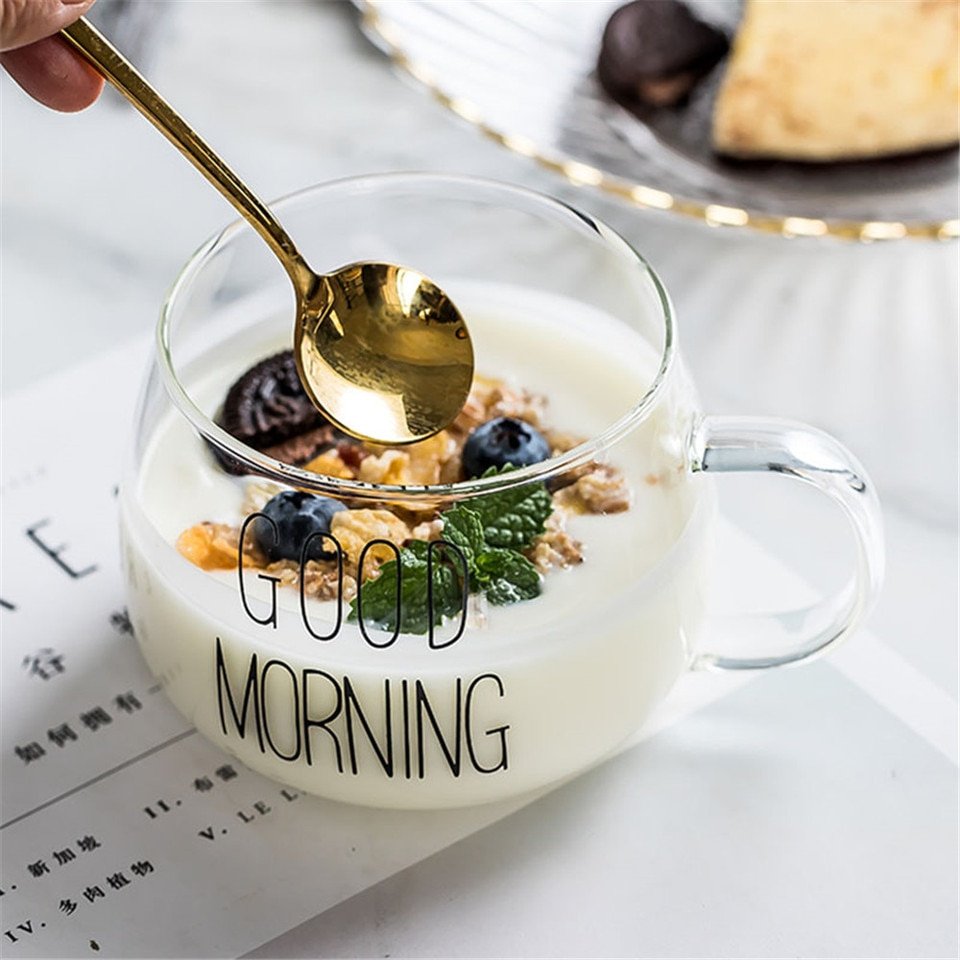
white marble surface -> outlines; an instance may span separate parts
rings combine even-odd
[[[943,850],[956,854],[956,771],[857,691],[841,721],[818,709],[844,679],[819,664],[757,683],[547,800],[379,886],[265,949],[263,955],[956,956],[956,874],[943,868]],[[797,416],[834,432],[862,456],[885,502],[889,558],[887,586],[871,621],[872,631],[951,698],[957,697],[957,246],[812,244],[724,232],[611,205],[594,193],[569,186],[479,136],[399,76],[357,31],[354,9],[344,3],[294,0],[149,0],[166,6],[149,72],[159,87],[264,196],[273,197],[328,178],[385,170],[426,169],[469,173],[522,183],[563,197],[606,219],[645,253],[670,286],[679,311],[684,349],[709,410]],[[5,393],[151,328],[164,292],[187,254],[231,216],[226,205],[145,121],[111,97],[81,116],[45,113],[4,78],[0,85],[2,176],[2,386]],[[836,584],[850,560],[847,545],[819,497],[764,478],[727,480],[722,489],[723,510],[820,588]],[[658,830],[615,851],[590,841],[598,817],[657,817]],[[938,887],[928,914],[876,916],[877,904],[896,900],[881,882]],[[714,798],[729,806],[720,841],[698,836],[699,808]],[[803,831],[823,828],[836,856],[804,859]],[[857,739],[880,736],[891,746],[888,758],[861,756]],[[587,915],[576,907],[589,883],[605,891]],[[874,789],[882,777],[901,778],[900,794]],[[666,910],[677,918],[671,933],[658,919]]]

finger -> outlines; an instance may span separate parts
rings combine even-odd
[[[51,108],[66,112],[79,111],[93,103],[101,92],[104,82],[101,76],[58,37],[49,37],[33,44],[0,54],[0,62],[17,83],[29,94]]]
[[[0,0],[0,52],[22,47],[53,34],[82,16],[92,5],[95,0]]]

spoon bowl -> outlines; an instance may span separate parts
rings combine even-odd
[[[363,424],[364,437],[391,444],[405,444],[428,438],[450,423],[463,407],[472,384],[474,364],[472,343],[464,320],[451,300],[437,285],[412,268],[370,262],[351,264],[321,278],[317,295],[300,303],[295,333],[294,355],[304,388],[316,406],[339,428],[356,436],[356,424]]]

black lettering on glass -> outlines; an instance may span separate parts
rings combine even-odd
[[[256,728],[258,741],[261,752],[265,752],[263,737],[260,721],[260,709],[257,680],[258,664],[258,654],[251,653],[250,664],[245,684],[241,711],[238,713],[231,687],[223,652],[221,640],[218,635],[216,639],[216,669],[218,705],[222,731],[224,735],[228,735],[224,706],[224,690],[231,713],[240,738],[245,738],[248,719],[248,710],[252,697],[253,705],[253,717]]]
[[[245,539],[248,528],[253,521],[259,518],[270,525],[275,544],[280,536],[276,522],[263,513],[257,512],[248,516],[244,521],[241,527],[239,543],[238,570],[239,587],[243,609],[253,622],[262,625],[271,625],[275,630],[277,626],[277,586],[280,581],[278,577],[270,576],[262,573],[257,575],[259,579],[271,582],[271,611],[266,617],[258,618],[251,610],[247,600],[245,588],[243,560]]]
[[[504,693],[504,686],[500,677],[494,674],[489,673],[477,676],[472,680],[467,689],[465,704],[465,722],[467,747],[472,765],[477,772],[486,774],[508,769],[507,744],[507,738],[506,733],[509,728],[509,724],[488,729],[483,732],[484,736],[499,736],[499,759],[493,766],[485,767],[478,760],[474,745],[473,730],[473,695],[478,685],[485,680],[493,681],[496,685],[498,696],[503,699]]]
[[[272,659],[264,664],[260,674],[260,705],[262,717],[262,729],[268,743],[275,755],[282,760],[293,762],[299,758],[302,748],[302,733],[300,723],[300,700],[297,676],[293,669],[284,661],[277,659]],[[277,746],[270,732],[269,725],[269,717],[267,677],[271,667],[280,667],[285,670],[290,677],[294,703],[292,716],[295,733],[295,748],[291,754],[284,754]]]
[[[344,710],[352,772],[355,776],[358,772],[358,763],[353,730],[353,718],[355,713],[386,775],[392,778],[394,765],[393,756],[392,721],[389,677],[384,680],[384,713],[386,729],[385,737],[386,749],[382,750],[371,727],[361,709],[356,693],[349,678],[345,676],[343,682]]]
[[[358,561],[357,574],[358,589],[357,596],[357,617],[361,633],[369,645],[376,648],[386,648],[393,644],[399,636],[401,619],[402,575],[399,547],[388,539],[376,538],[366,543],[361,551]],[[363,576],[365,560],[369,550],[376,545],[385,545],[394,555],[396,575],[395,582],[396,588],[395,625],[394,631],[388,640],[382,643],[376,643],[368,634],[364,620],[362,605],[363,590],[358,588],[363,582]]]
[[[419,679],[415,681],[415,693],[417,736],[418,775],[421,780],[425,777],[424,735],[424,715],[425,713],[434,731],[439,746],[454,777],[458,777],[460,773],[461,755],[461,725],[462,679],[457,676],[456,685],[456,700],[454,708],[455,722],[455,730],[453,738],[454,751],[451,752],[444,738],[442,729],[427,696],[423,683]]]
[[[338,634],[342,626],[343,614],[343,598],[344,556],[342,546],[334,535],[322,531],[318,531],[311,534],[304,542],[301,551],[299,569],[299,598],[302,621],[305,628],[312,637],[321,641],[331,640]],[[336,550],[338,583],[337,588],[337,611],[336,620],[333,628],[328,634],[319,634],[314,631],[310,624],[306,608],[305,584],[306,578],[306,565],[309,559],[309,552],[313,543],[327,539],[332,541]]]
[[[450,646],[460,638],[465,630],[469,592],[469,569],[466,557],[461,548],[447,540],[441,539],[429,542],[427,549],[427,595],[428,617],[428,644],[431,649],[441,649]],[[439,562],[447,564],[451,573],[461,585],[460,621],[456,633],[448,640],[439,643],[435,638],[435,627],[436,619],[434,593],[434,568],[436,553],[441,547],[445,551],[441,553]],[[446,553],[448,549],[454,552],[456,562]],[[456,570],[457,565],[460,569]]]
[[[301,674],[304,745],[305,758],[308,765],[312,765],[310,727],[316,727],[324,730],[332,739],[335,751],[338,772],[344,773],[341,746],[336,733],[328,726],[341,712],[343,701],[343,697],[340,687],[335,678],[323,671],[314,669],[304,669]],[[311,676],[321,677],[328,681],[336,693],[336,701],[332,710],[323,718],[310,718],[310,687],[309,680]]]
[[[410,779],[412,774],[411,769],[411,754],[410,749],[411,739],[409,705],[408,688],[408,680],[404,678],[401,682],[403,717],[403,725],[404,729],[403,736],[405,778]]]

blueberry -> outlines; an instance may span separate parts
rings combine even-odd
[[[285,559],[299,560],[303,544],[311,534],[320,532],[329,533],[333,515],[346,508],[337,500],[300,491],[286,490],[274,496],[263,508],[261,512],[276,523],[276,539],[273,527],[269,524],[258,520],[252,524],[255,542],[270,561]],[[329,539],[317,539],[311,547],[310,555],[312,559],[333,559],[337,556]]]
[[[528,466],[548,459],[551,454],[549,445],[543,436],[531,425],[513,418],[499,417],[482,424],[471,433],[463,447],[462,458],[464,469],[468,477],[479,477],[492,467],[499,469],[509,464],[515,467]]]

